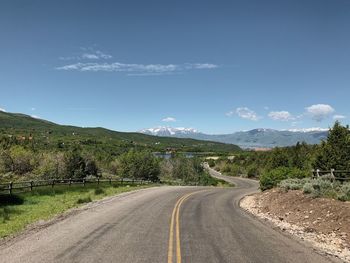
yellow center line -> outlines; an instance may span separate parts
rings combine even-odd
[[[187,194],[181,197],[176,203],[173,210],[170,225],[169,237],[168,252],[168,263],[173,263],[174,238],[174,224],[176,230],[175,234],[176,244],[176,255],[177,263],[181,263],[181,254],[180,233],[180,226],[179,219],[180,209],[183,202],[192,195],[199,192],[205,191],[207,190],[200,190],[202,191],[198,191]]]

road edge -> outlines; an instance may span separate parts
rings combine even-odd
[[[14,243],[24,239],[28,236],[32,234],[36,233],[43,229],[47,228],[68,218],[79,214],[85,211],[92,209],[96,207],[113,201],[116,199],[123,198],[132,195],[141,191],[145,191],[150,189],[159,188],[165,186],[154,186],[146,188],[137,189],[125,192],[110,196],[107,196],[101,199],[97,200],[91,202],[78,207],[71,208],[46,220],[40,220],[28,225],[22,230],[16,233],[6,237],[0,239],[0,248],[7,247]]]

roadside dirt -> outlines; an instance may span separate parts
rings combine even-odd
[[[241,207],[251,213],[258,217],[271,222],[282,230],[287,232],[309,242],[315,247],[324,252],[338,257],[346,262],[350,262],[350,202],[343,202],[335,200],[323,198],[313,198],[297,190],[291,190],[287,192],[279,189],[273,189],[268,191],[250,196],[248,196],[241,200]]]

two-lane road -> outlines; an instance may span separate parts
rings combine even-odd
[[[216,262],[314,262],[321,263],[329,261],[301,244],[272,229],[264,224],[254,219],[241,210],[238,205],[239,200],[243,195],[256,191],[257,183],[250,180],[228,178],[236,183],[236,188],[184,187],[160,187],[147,189],[115,197],[103,203],[72,216],[32,234],[19,239],[12,243],[0,247],[0,262],[105,262],[120,262],[124,263],[149,262],[193,262],[197,263]]]

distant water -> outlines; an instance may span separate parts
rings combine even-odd
[[[153,154],[157,157],[165,159],[169,159],[175,156],[174,154],[166,152],[154,152]],[[190,152],[189,152],[180,153],[183,155],[187,158],[192,158],[198,154]]]

